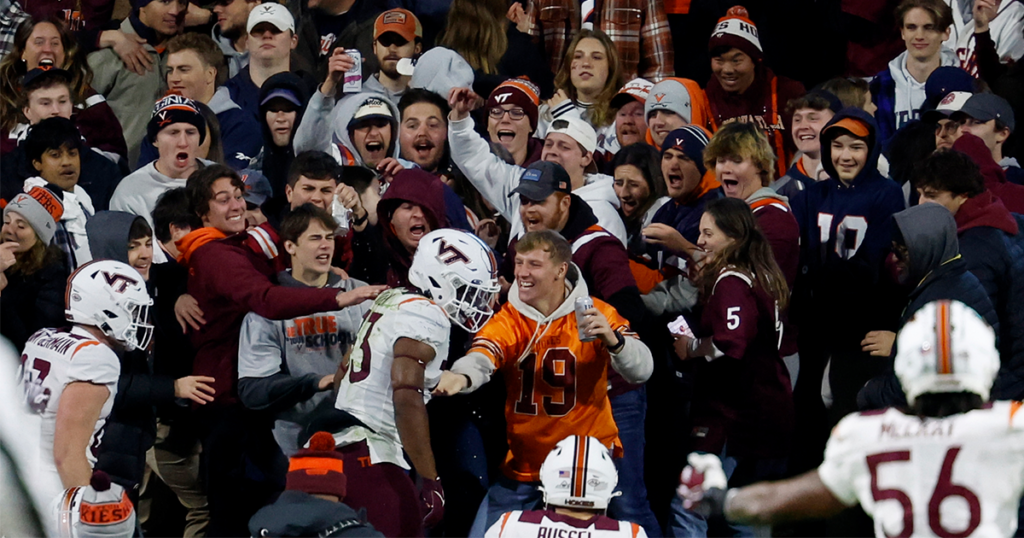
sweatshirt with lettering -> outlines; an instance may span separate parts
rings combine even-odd
[[[367,302],[337,310],[301,316],[285,320],[271,320],[253,312],[248,313],[243,322],[239,339],[238,392],[242,403],[250,409],[271,411],[275,414],[274,435],[284,452],[289,455],[298,449],[297,438],[316,409],[322,406],[333,407],[330,391],[316,391],[320,379],[337,371],[339,364],[353,344],[363,316],[372,303]],[[366,285],[362,280],[342,279],[333,273],[329,273],[326,287],[347,291]],[[295,279],[289,270],[278,273],[278,280],[283,287],[310,287]]]

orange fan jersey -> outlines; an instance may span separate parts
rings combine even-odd
[[[557,442],[571,435],[593,436],[621,456],[621,446],[607,393],[607,371],[611,359],[607,348],[598,340],[583,343],[579,339],[575,314],[571,313],[538,326],[536,321],[519,312],[510,301],[476,335],[469,353],[482,353],[503,373],[508,393],[505,409],[510,449],[503,468],[506,475],[518,481],[538,481],[540,465]],[[594,298],[595,307],[607,318],[612,329],[626,337],[637,338],[626,321],[611,305]]]

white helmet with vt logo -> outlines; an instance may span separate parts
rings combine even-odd
[[[490,304],[500,289],[497,278],[497,262],[491,250],[479,237],[460,230],[444,228],[430,232],[420,240],[409,271],[409,282],[423,292],[444,309],[453,323],[470,332],[476,332],[494,315]]]
[[[73,323],[97,327],[110,337],[126,346],[128,350],[147,347],[154,328],[148,321],[149,308],[153,303],[147,291],[144,278],[133,268],[122,262],[111,260],[97,260],[81,266],[69,278],[65,296],[66,318]]]

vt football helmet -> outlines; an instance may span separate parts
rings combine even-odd
[[[477,236],[455,229],[438,229],[427,234],[420,241],[409,271],[409,282],[415,286],[443,308],[453,323],[470,332],[477,332],[493,315],[491,303],[500,289],[497,278],[497,263],[489,247]]]
[[[81,266],[69,278],[65,294],[66,319],[74,323],[95,326],[115,340],[122,343],[130,350],[147,347],[154,328],[148,321],[149,307],[154,303],[148,294],[143,277],[132,267],[122,262],[111,260],[97,260]]]
[[[990,390],[1000,366],[994,330],[972,309],[959,301],[941,300],[929,303],[915,313],[900,331],[897,340],[898,349],[894,365],[895,372],[903,387],[908,403],[912,404],[920,394],[935,393],[972,392],[988,401]]]
[[[546,504],[581,509],[607,509],[610,499],[622,493],[613,491],[617,484],[617,470],[608,449],[596,437],[570,436],[559,442],[546,458],[540,469],[541,489]]]

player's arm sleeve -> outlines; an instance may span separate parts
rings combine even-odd
[[[653,372],[653,358],[649,349],[632,329],[626,319],[621,316],[612,308],[605,303],[601,303],[601,310],[606,317],[612,330],[622,335],[624,342],[623,348],[617,353],[610,353],[612,368],[624,378],[627,382],[635,384],[647,382]]]
[[[758,321],[758,307],[751,287],[742,279],[736,276],[727,276],[718,281],[709,300],[704,315],[709,316],[712,329],[711,338],[716,349],[726,356],[737,359],[742,359],[746,353],[747,348],[757,335]]]
[[[819,478],[828,490],[842,503],[847,506],[852,506],[858,503],[856,488],[856,482],[866,471],[863,457],[853,444],[854,436],[852,420],[857,416],[853,415],[843,420],[834,428],[826,447],[824,460],[818,469]]]
[[[474,122],[470,116],[462,120],[449,122],[449,143],[452,159],[471,183],[489,203],[495,207],[501,215],[511,222],[517,217],[515,207],[509,197],[511,190],[515,188],[523,168],[506,163],[490,152],[488,144],[474,129]]]
[[[238,388],[239,398],[247,408],[257,410],[282,411],[310,398],[316,393],[320,377],[314,373],[301,376],[293,376],[284,371],[282,358],[285,351],[284,334],[280,323],[269,320],[250,312],[244,319],[239,339]]]

